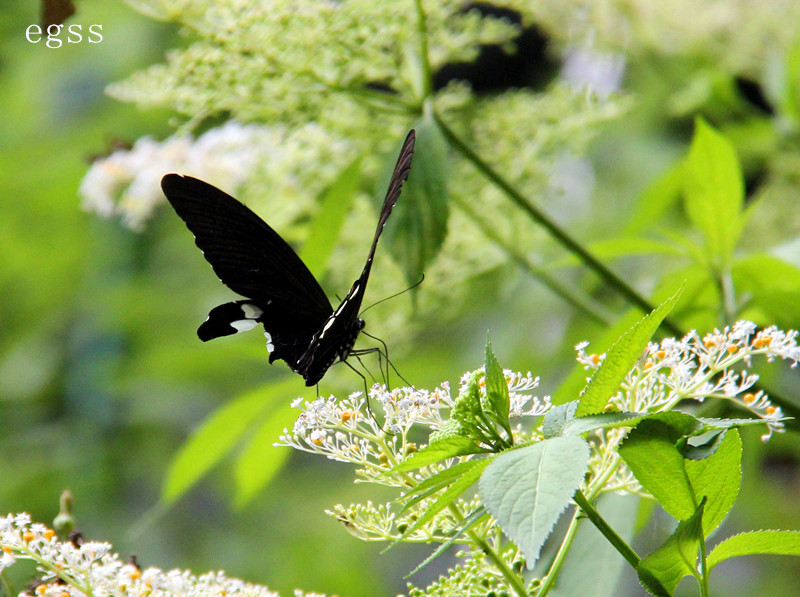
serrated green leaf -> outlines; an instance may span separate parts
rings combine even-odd
[[[228,453],[247,431],[253,421],[262,415],[266,409],[272,408],[278,397],[274,386],[263,387],[245,394],[225,405],[210,416],[191,436],[174,458],[169,467],[162,493],[162,500],[167,504],[171,504],[180,497]],[[288,382],[277,385],[284,390],[283,396],[289,387]],[[297,387],[294,382],[291,387]]]
[[[434,120],[428,116],[424,116],[414,126],[416,133],[415,151],[409,177],[394,210],[393,220],[384,231],[385,240],[396,261],[403,270],[409,285],[419,281],[425,269],[437,255],[446,237],[449,208],[447,197],[447,174],[448,166],[447,145]],[[394,167],[397,154],[395,151],[387,162],[377,195],[382,204],[389,178]]]
[[[576,411],[578,407],[578,401],[576,400],[562,404],[556,405],[548,411],[544,416],[542,424],[542,431],[545,438],[556,437],[564,434],[562,432],[567,423],[574,419]]]
[[[667,595],[672,595],[679,582],[686,576],[695,573],[702,533],[702,519],[705,502],[703,500],[690,518],[679,523],[678,527],[671,537],[658,549],[642,560],[637,571],[642,582],[653,594],[662,595],[665,589]],[[654,577],[660,585],[654,586],[650,582]]]
[[[337,178],[323,194],[320,203],[319,210],[312,221],[308,235],[308,239],[304,244],[300,253],[300,257],[312,273],[318,278],[322,276],[339,237],[347,214],[358,189],[361,175],[361,158],[359,157],[341,171]]]
[[[739,491],[741,478],[741,463],[742,445],[740,435],[736,429],[729,429],[713,454],[702,460],[685,460],[685,468],[697,499],[707,498],[703,516],[703,528],[704,536],[708,536],[725,518],[735,503]]]
[[[485,350],[485,371],[486,393],[492,418],[506,431],[509,438],[513,437],[512,436],[509,424],[509,397],[508,386],[505,379],[502,368],[491,350],[491,344],[487,338]]]
[[[410,505],[417,503],[423,499],[428,497],[440,489],[447,487],[436,499],[429,504],[423,515],[418,518],[395,543],[401,541],[429,522],[437,514],[452,503],[467,489],[477,481],[486,467],[491,463],[492,459],[486,459],[466,461],[462,465],[471,465],[462,468],[458,475],[453,476],[449,484],[435,484],[422,493],[418,495],[407,504],[402,511],[406,511]]]
[[[680,520],[686,519],[691,516],[695,509],[695,499],[693,491],[686,476],[683,457],[675,445],[675,430],[662,421],[648,419],[641,422],[629,434],[620,447],[619,453],[641,485],[655,498],[668,513]]]
[[[234,504],[238,508],[243,507],[264,488],[267,484],[280,470],[291,454],[291,450],[274,446],[283,430],[290,427],[299,412],[291,406],[291,402],[285,401],[276,406],[262,423],[236,461],[235,472],[236,491]],[[286,391],[280,393],[285,398]],[[276,392],[276,398],[280,395]]]
[[[481,498],[488,511],[494,516],[503,531],[519,548],[525,556],[529,568],[533,567],[538,557],[542,545],[583,479],[585,474],[589,455],[589,446],[583,439],[576,437],[555,437],[521,448],[507,451],[497,456],[484,472],[479,483]]]
[[[424,480],[416,486],[410,489],[400,498],[407,501],[403,511],[404,511],[421,500],[449,485],[454,482],[460,477],[464,475],[469,475],[471,470],[477,467],[482,467],[487,465],[490,459],[471,459],[456,464],[443,470],[435,475]]]
[[[695,133],[684,168],[684,194],[686,211],[693,223],[704,234],[707,254],[712,264],[728,264],[741,232],[743,224],[741,213],[744,197],[744,187],[740,165],[732,144],[702,119],[698,118],[695,123]]]
[[[770,530],[763,530],[743,533],[733,536],[719,543],[709,554],[707,562],[709,570],[721,562],[733,557],[764,554],[800,556],[800,531]]]
[[[679,411],[667,411],[648,414],[645,420],[657,421],[668,426],[670,430],[669,436],[675,442],[684,437],[693,435],[702,430],[702,424],[699,419],[690,414]]]
[[[486,450],[477,445],[472,439],[461,436],[449,436],[438,440],[422,448],[418,451],[410,455],[407,459],[400,463],[391,470],[394,472],[403,472],[417,469],[440,461],[449,458],[477,453],[486,452]]]
[[[577,417],[596,414],[601,412],[610,398],[619,388],[626,375],[640,356],[663,320],[672,309],[680,296],[680,290],[631,328],[612,345],[604,360],[593,374],[580,399],[580,403],[576,412]]]
[[[567,422],[562,428],[561,435],[565,436],[570,435],[580,435],[598,429],[618,427],[633,426],[648,416],[641,413],[604,413],[583,417],[579,417]]]

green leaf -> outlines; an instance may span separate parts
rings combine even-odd
[[[331,186],[323,193],[318,211],[311,224],[307,239],[302,248],[300,256],[311,272],[318,278],[322,276],[339,237],[347,214],[352,203],[353,198],[357,193],[361,175],[361,158],[357,157],[350,165],[343,169]]]
[[[438,440],[422,448],[418,451],[412,454],[406,459],[393,468],[391,472],[401,472],[413,470],[453,457],[478,453],[486,452],[486,450],[477,445],[472,439],[461,436],[449,436]]]
[[[683,182],[683,162],[677,162],[662,173],[643,190],[635,204],[634,212],[625,229],[625,235],[637,235],[651,230],[653,223],[664,221],[665,215],[679,201]]]
[[[593,374],[580,399],[580,403],[575,416],[593,415],[601,412],[610,398],[619,388],[626,375],[640,356],[663,320],[672,309],[677,301],[681,291],[679,291],[631,328],[612,345],[604,360]]]
[[[455,482],[461,477],[467,475],[472,475],[471,471],[477,467],[483,468],[490,462],[490,458],[483,459],[471,459],[456,464],[443,470],[435,475],[424,480],[416,486],[408,490],[400,499],[407,500],[403,511],[425,498]]]
[[[743,223],[741,215],[744,198],[744,188],[740,165],[732,144],[702,119],[698,118],[695,123],[695,133],[685,165],[684,195],[687,214],[697,228],[704,234],[707,254],[712,264],[728,264],[741,232]]]
[[[518,546],[525,556],[528,567],[532,568],[538,558],[541,547],[582,481],[586,471],[589,454],[588,444],[579,437],[560,437],[545,440],[522,448],[507,451],[496,457],[482,475],[479,483],[481,498],[488,511],[493,515],[507,536]]]
[[[735,503],[740,487],[742,445],[740,435],[736,429],[730,429],[724,433],[724,437],[713,454],[702,460],[685,460],[685,468],[697,499],[703,497],[707,498],[703,518],[703,528],[704,536],[708,536],[725,518]]]
[[[448,487],[429,504],[423,515],[418,518],[393,544],[397,543],[413,533],[434,518],[434,516],[450,505],[467,489],[477,481],[486,467],[493,461],[490,457],[478,460],[469,460],[444,471],[435,477],[427,479],[412,491],[418,494],[405,505],[401,512],[405,512],[411,506],[432,495],[443,488]],[[449,473],[445,481],[443,473],[458,468],[458,474]]]
[[[671,595],[683,577],[696,573],[697,561],[702,535],[702,519],[705,502],[703,501],[689,519],[679,523],[678,527],[671,537],[658,549],[642,560],[637,571],[640,579],[646,588],[655,595]],[[653,586],[652,579],[657,580],[658,584]]]
[[[509,438],[512,438],[509,422],[509,397],[508,386],[505,379],[502,368],[492,352],[490,341],[487,339],[485,350],[485,371],[486,393],[489,404],[490,413],[500,426],[506,431]]]
[[[580,435],[598,429],[625,426],[634,426],[643,419],[650,416],[642,413],[632,413],[614,412],[575,418],[574,414],[578,406],[577,400],[561,405],[555,406],[546,413],[542,425],[543,434],[545,438],[560,436]]]
[[[270,411],[269,415],[250,440],[236,462],[235,473],[236,488],[235,505],[238,509],[244,506],[266,486],[282,467],[292,453],[290,449],[273,446],[285,428],[290,428],[298,412],[288,400]],[[286,393],[281,394],[285,397]]]
[[[737,260],[732,267],[733,282],[737,292],[750,297],[750,306],[763,313],[762,318],[768,318],[771,323],[784,327],[796,326],[798,321],[797,310],[797,298],[800,294],[800,270],[796,266],[781,259],[765,254],[753,254]]]
[[[426,115],[414,125],[416,132],[416,143],[410,174],[395,208],[392,220],[384,231],[387,243],[396,261],[403,270],[409,285],[419,281],[425,269],[437,255],[446,237],[449,212],[447,197],[447,145],[434,120]],[[380,185],[378,194],[380,205],[383,201],[387,184],[395,164],[397,152],[393,152],[387,163]]]
[[[800,531],[763,530],[743,533],[733,536],[723,541],[716,546],[709,555],[707,562],[709,570],[721,562],[732,557],[767,554],[800,556]]]
[[[683,457],[675,445],[676,439],[674,429],[662,421],[648,419],[643,421],[633,429],[620,447],[619,453],[641,485],[655,498],[668,513],[680,520],[690,517],[695,510],[695,497],[686,475]]]
[[[296,387],[296,382],[292,380],[271,386],[263,387],[245,394],[225,405],[214,413],[195,431],[170,464],[162,493],[162,500],[168,504],[173,503],[227,454],[242,438],[253,422],[276,403],[280,396],[285,396],[290,387]]]
[[[577,400],[557,405],[550,409],[544,416],[542,424],[542,430],[545,438],[550,438],[564,435],[563,430],[567,423],[573,420],[578,406],[578,401]]]

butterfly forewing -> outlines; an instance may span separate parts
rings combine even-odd
[[[415,131],[411,130],[405,140],[401,150],[381,209],[377,226],[366,262],[361,274],[336,310],[326,321],[318,333],[314,335],[307,350],[300,359],[298,370],[306,379],[308,385],[314,385],[309,380],[320,379],[328,368],[337,360],[344,360],[352,348],[356,339],[364,324],[358,317],[378,241],[388,218],[401,193],[402,187],[409,175],[415,140]]]
[[[333,310],[324,292],[312,274],[290,246],[270,227],[253,212],[234,198],[213,186],[192,177],[169,174],[162,179],[162,188],[170,203],[194,235],[196,243],[222,282],[234,292],[261,302],[271,301],[284,304],[322,322]]]

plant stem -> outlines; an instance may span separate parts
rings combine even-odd
[[[466,533],[475,545],[489,558],[502,574],[505,579],[513,589],[515,593],[521,597],[527,597],[528,594],[520,575],[516,574],[505,562],[500,554],[482,537],[472,529],[468,529]],[[447,507],[458,523],[463,521],[464,516],[456,504],[452,503]]]
[[[537,597],[545,597],[554,586],[561,568],[564,562],[574,540],[580,524],[581,516],[581,510],[576,508],[571,521],[557,553],[543,582],[540,586],[537,593]]]
[[[538,279],[555,294],[603,325],[608,325],[613,321],[614,317],[606,308],[589,297],[583,296],[579,291],[564,284],[551,274],[528,258],[525,254],[497,233],[489,226],[484,221],[467,202],[461,200],[456,196],[451,196],[451,200],[481,229],[482,233],[505,251],[513,260],[530,274]]]
[[[579,489],[575,494],[573,499],[588,518],[630,564],[636,570],[641,560],[631,547],[613,530],[586,498]]]
[[[573,253],[630,302],[647,314],[655,308],[634,289],[606,266],[562,229],[537,207],[527,199],[466,144],[455,133],[438,115],[434,114],[435,120],[453,148],[460,152],[467,159],[487,178],[500,189],[533,220],[544,228],[569,251]],[[679,336],[683,334],[680,328],[667,319],[661,324],[672,333]]]

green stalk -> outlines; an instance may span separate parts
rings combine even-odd
[[[501,248],[519,265],[531,275],[539,280],[555,294],[602,325],[608,325],[614,320],[614,316],[602,305],[573,288],[565,285],[547,271],[530,260],[525,254],[503,238],[484,222],[470,205],[453,195],[451,199],[481,230],[483,234]]]
[[[527,199],[466,144],[455,133],[438,115],[434,114],[435,120],[453,148],[457,150],[467,159],[488,179],[499,188],[534,221],[546,230],[569,251],[573,253],[607,283],[613,287],[630,302],[647,314],[655,308],[634,289],[562,229],[537,207]],[[661,324],[672,333],[678,336],[684,335],[680,328],[667,319]]]
[[[554,586],[559,572],[574,541],[581,519],[581,510],[576,507],[571,521],[557,553],[543,582],[540,586],[537,593],[537,597],[545,597]]]
[[[498,552],[482,537],[472,529],[467,529],[466,533],[472,541],[493,563],[502,574],[505,579],[519,597],[528,597],[528,594],[520,575],[516,574],[506,563]],[[459,508],[453,502],[447,507],[458,523],[462,521],[464,517]]]
[[[634,551],[608,524],[586,498],[582,492],[578,490],[573,498],[577,504],[587,517],[595,526],[609,541],[617,550],[631,565],[635,569],[637,569],[641,559]]]

